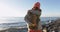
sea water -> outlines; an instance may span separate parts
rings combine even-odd
[[[0,18],[0,22],[1,20],[0,25],[0,30],[4,30],[10,28],[15,28],[13,27],[18,28],[27,28],[27,24],[24,20],[24,17],[2,17],[4,18]],[[55,20],[59,18],[60,17],[42,17],[40,18],[42,23],[46,22],[50,20]],[[23,31],[25,31],[24,29]]]

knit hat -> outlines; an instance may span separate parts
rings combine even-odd
[[[40,10],[40,3],[38,2],[36,2],[33,7],[34,10],[37,6]]]

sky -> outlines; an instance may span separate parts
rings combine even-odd
[[[24,17],[27,13],[27,11],[33,7],[34,3],[39,2],[40,2],[42,11],[41,17],[60,17],[60,0],[0,0],[0,17]]]

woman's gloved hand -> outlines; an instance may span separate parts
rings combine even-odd
[[[38,25],[35,23],[31,25],[34,26],[34,27]]]
[[[37,26],[37,24],[30,24],[29,27],[31,29],[35,29]]]

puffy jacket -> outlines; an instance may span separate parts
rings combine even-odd
[[[33,19],[32,20],[34,14],[35,15],[37,16],[37,23],[40,19],[41,12],[41,8],[40,10],[36,10],[30,9],[32,10],[28,10],[26,17],[25,15],[25,20],[26,22],[31,24]]]

